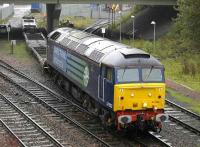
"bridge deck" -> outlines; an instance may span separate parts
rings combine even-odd
[[[23,4],[40,3],[56,3],[60,2],[58,3],[69,4],[81,4],[98,3],[111,3],[128,4],[145,5],[175,5],[177,4],[177,0],[94,0],[96,1],[92,0],[7,0],[6,3]],[[0,4],[5,3],[4,1],[0,0]]]

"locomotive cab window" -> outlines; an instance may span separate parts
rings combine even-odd
[[[117,74],[117,82],[120,83],[125,83],[129,82],[127,83],[134,82],[138,82],[139,80],[139,69],[135,68],[121,68],[116,70]]]
[[[112,69],[107,67],[106,70],[106,79],[112,82],[113,80],[113,70]]]
[[[113,69],[109,67],[105,66],[103,66],[102,69],[102,76],[108,80],[108,81],[113,82]]]
[[[150,67],[152,68],[143,68],[142,71],[142,80],[145,82],[162,82],[163,80],[163,70],[158,68]]]

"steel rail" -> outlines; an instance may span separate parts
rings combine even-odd
[[[61,113],[57,110],[50,106],[46,102],[42,100],[37,96],[31,92],[30,92],[22,86],[16,83],[11,79],[8,77],[7,77],[0,72],[0,76],[1,75],[5,78],[13,83],[25,91],[30,94],[34,97],[44,105],[47,106],[53,111],[59,115],[75,124],[83,130],[87,132],[89,134],[96,138],[98,140],[99,137],[89,131],[85,128],[80,123],[75,120],[74,121],[71,117],[64,115],[66,114]],[[22,73],[15,69],[11,66],[3,61],[3,62],[7,67],[7,64],[9,68],[3,66],[9,70],[13,71],[11,72],[16,72],[18,74],[22,77],[24,77],[28,79],[37,84],[46,90],[47,90],[52,94],[58,98],[59,100],[62,99],[66,100],[71,103],[75,106],[79,108],[79,110],[82,110],[84,112],[89,113],[87,114],[94,116],[91,113],[86,110],[82,108],[78,105],[71,101],[58,94],[47,87],[36,81]],[[109,146],[110,147],[110,145],[103,141],[103,140],[99,141],[105,145],[105,146]],[[135,140],[137,142],[143,146],[147,146],[145,144],[139,141]],[[162,143],[158,137],[158,139],[156,138],[158,141]],[[170,147],[169,145],[168,147]]]
[[[180,120],[179,120],[176,118],[170,115],[169,114],[169,119],[175,122],[176,122],[185,128],[189,130],[198,135],[200,135],[200,130],[197,129],[185,123]]]
[[[165,100],[167,104],[173,107],[175,107],[181,110],[181,111],[186,113],[200,120],[200,115],[197,114],[179,105],[171,101],[166,99],[167,100]]]
[[[161,143],[163,143],[161,144],[167,147],[172,147],[172,145],[166,142],[162,139],[156,136],[156,134],[155,136],[153,132],[149,131],[148,134],[159,141]]]
[[[50,88],[44,85],[30,77],[29,77],[23,73],[19,71],[5,62],[1,60],[0,61],[1,62],[6,65],[6,66],[0,64],[0,66],[2,66],[7,69],[13,72],[18,74],[19,76],[27,79],[36,84],[42,88],[48,91],[49,92],[59,100],[62,100],[60,101],[64,100],[70,103],[74,106],[76,107],[83,112],[84,112],[92,116],[93,114],[86,110],[81,107],[72,101],[68,99],[67,99],[63,96],[50,89]],[[7,65],[9,67],[6,67]],[[4,73],[0,74],[3,76],[2,74]]]
[[[22,147],[27,147],[16,135],[4,122],[0,119],[0,122],[2,125],[8,132],[10,134],[13,136],[14,136],[14,138],[18,141],[21,146]]]
[[[65,114],[62,113],[57,110],[44,101],[42,100],[37,96],[31,92],[24,88],[24,87],[17,83],[13,80],[9,78],[9,77],[5,75],[0,71],[0,75],[4,78],[17,86],[21,89],[25,91],[31,95],[39,101],[46,107],[47,107],[51,110],[59,115],[63,118],[64,118],[69,121],[76,125],[77,127],[81,128],[81,129],[89,134],[99,141],[99,142],[108,147],[112,147],[110,145],[97,136],[93,133],[91,132],[78,122]],[[18,74],[23,77],[28,79],[35,83],[35,82],[35,80],[31,80],[33,79],[26,77],[28,76],[23,76],[25,75],[18,73],[20,72],[15,71],[12,69],[7,68],[7,69],[13,71],[11,72],[16,72],[16,74]],[[77,107],[85,112],[89,112],[85,110],[76,104],[74,103],[73,102],[73,106],[77,106]],[[68,100],[68,102],[72,103],[72,102]],[[36,82],[37,85],[39,83],[37,82]],[[56,94],[55,91],[54,94]],[[41,85],[40,83],[39,85]]]
[[[8,99],[1,93],[0,92],[0,97],[11,106],[19,113],[24,116],[24,118],[30,122],[39,130],[49,139],[57,146],[60,147],[64,147],[63,145],[58,142],[55,138],[48,133],[42,128],[32,119],[27,115],[17,106]]]
[[[190,116],[191,116],[199,120],[200,122],[200,116],[197,114],[177,104],[169,100],[166,100],[166,102],[169,106],[174,107],[178,109],[182,112],[189,115]],[[200,130],[199,130],[188,124],[187,124],[171,115],[169,115],[170,120],[171,120],[177,123],[191,131],[196,134],[200,135]]]

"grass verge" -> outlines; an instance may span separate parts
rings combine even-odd
[[[37,26],[40,28],[46,28],[47,24],[47,21],[46,14],[40,13],[32,13],[30,14],[32,17],[33,15],[36,20]]]
[[[190,107],[188,108],[195,112],[199,114],[200,114],[200,101],[195,100],[189,97],[187,97],[178,92],[173,90],[169,88],[167,88],[167,90],[173,98],[177,99],[176,100],[181,102],[184,103]]]
[[[67,16],[62,18],[61,19],[62,22],[66,22],[68,20],[73,23],[75,28],[82,29],[84,29],[89,26],[93,23],[94,23],[94,20],[91,19],[87,17],[77,17],[75,16],[71,17],[73,16],[69,17],[71,16]]]
[[[7,24],[9,19],[10,19],[11,16],[5,19],[0,19],[0,24]]]
[[[87,26],[91,25],[94,21],[94,20],[89,18],[83,17],[70,16],[67,16],[60,18],[60,23],[68,22],[66,21],[68,20],[73,23],[75,28],[81,29],[85,29]],[[45,14],[39,13],[31,13],[31,16],[33,16],[37,19],[36,20],[38,27],[46,28],[47,24],[46,23],[47,20],[45,19],[47,19]]]
[[[0,54],[3,55],[7,56],[10,55],[12,57],[14,57],[19,60],[29,60],[31,57],[32,59],[32,57],[28,51],[27,51],[25,42],[23,41],[18,41],[16,42],[16,46],[14,46],[13,53],[12,55],[11,52],[11,45],[12,44],[8,43],[8,41],[0,41]]]

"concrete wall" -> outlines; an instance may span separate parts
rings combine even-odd
[[[0,19],[5,19],[14,14],[14,4],[9,4],[11,5],[6,5],[0,6]]]

